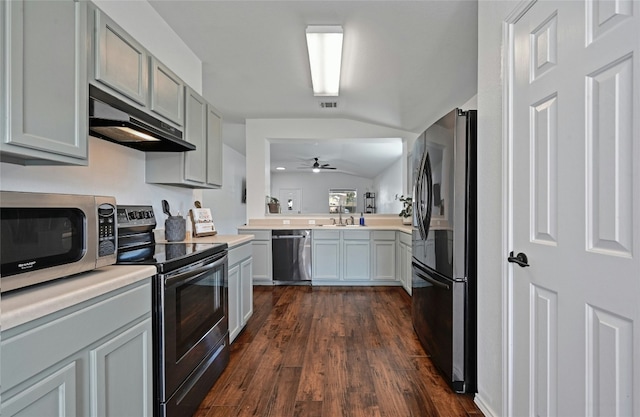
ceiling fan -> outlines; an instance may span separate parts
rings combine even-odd
[[[329,163],[324,164],[320,164],[318,161],[319,159],[320,158],[317,157],[313,158],[314,162],[311,166],[306,166],[298,168],[300,169],[304,169],[311,168],[314,172],[318,172],[321,170],[326,169],[333,170],[337,169],[335,167],[331,167]]]

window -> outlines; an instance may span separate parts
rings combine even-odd
[[[338,213],[341,209],[343,213],[356,213],[357,197],[357,189],[329,189],[329,213]]]

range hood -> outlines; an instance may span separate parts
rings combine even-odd
[[[146,152],[181,152],[195,150],[195,145],[183,140],[183,133],[178,129],[129,104],[90,84],[89,89],[89,127],[90,135]]]

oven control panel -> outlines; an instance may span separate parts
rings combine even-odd
[[[152,206],[126,206],[118,205],[117,210],[117,223],[119,229],[143,226],[151,226],[153,229],[156,225],[156,220]]]

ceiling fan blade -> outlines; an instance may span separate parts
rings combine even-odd
[[[322,169],[326,169],[335,170],[336,168],[334,167],[324,166],[319,167]]]

